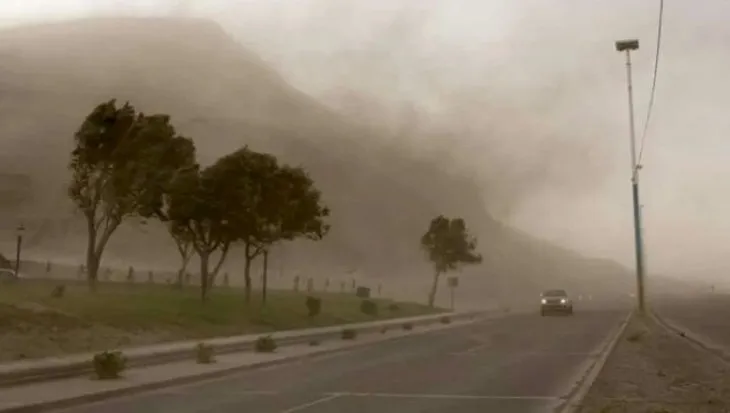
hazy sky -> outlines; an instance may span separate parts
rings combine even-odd
[[[207,0],[181,2],[169,0],[0,0],[0,24],[102,14],[168,15],[172,13],[211,17],[277,68],[294,85],[322,99],[331,101],[349,90],[365,95],[398,121],[408,110],[419,113],[417,126],[427,131],[441,131],[454,151],[454,157],[487,181],[500,180],[499,174],[483,163],[506,159],[526,178],[513,184],[530,188],[520,192],[518,204],[484,196],[496,215],[535,234],[587,253],[609,257],[633,266],[627,108],[623,57],[614,51],[613,40],[638,36],[642,48],[634,55],[637,125],[639,136],[643,126],[653,60],[658,0]],[[723,276],[730,268],[730,217],[726,212],[730,203],[726,178],[730,173],[730,118],[725,114],[730,108],[730,56],[726,48],[730,41],[730,2],[723,0],[666,0],[664,35],[655,110],[647,139],[642,184],[649,269],[689,276]]]

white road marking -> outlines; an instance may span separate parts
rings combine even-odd
[[[301,411],[313,406],[330,401],[341,396],[338,394],[329,394],[328,396],[303,404],[290,408],[279,413],[291,413]]]
[[[235,395],[276,395],[280,393],[278,391],[266,390],[253,390],[241,389],[243,390],[236,391]],[[192,386],[186,386],[187,388],[183,387],[167,389],[164,389],[154,393],[158,394],[176,395],[183,394],[188,394],[191,392],[188,388]]]
[[[543,400],[550,401],[562,399],[556,396],[525,396],[491,395],[476,395],[454,394],[410,394],[388,393],[372,393],[350,392],[332,392],[331,395],[338,397],[342,396],[361,397],[401,398],[439,399],[484,400]]]
[[[452,352],[451,355],[468,355],[473,354],[480,350],[487,348],[491,343],[489,342],[482,341],[481,344],[468,348],[468,349],[456,352]]]

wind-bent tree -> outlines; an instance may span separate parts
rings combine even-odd
[[[88,239],[86,257],[87,278],[91,289],[95,289],[102,255],[111,236],[126,218],[133,216],[152,216],[175,173],[195,162],[194,146],[191,140],[177,135],[169,116],[160,114],[149,116],[139,113],[128,103],[118,108],[114,99],[97,106],[86,118],[75,135],[75,147],[71,154],[70,169],[73,177],[69,186],[69,196],[84,216],[87,224]]]
[[[240,205],[230,199],[229,193],[241,189],[234,186],[227,186],[226,182],[235,171],[222,171],[217,163],[201,172],[196,168],[180,175],[173,183],[172,189],[166,199],[166,209],[165,214],[171,233],[177,242],[188,243],[198,256],[200,261],[200,276],[201,298],[204,302],[213,283],[213,279],[225,261],[230,244],[235,237],[234,231],[229,222],[229,217]],[[211,256],[218,251],[218,262],[210,269]]]
[[[251,237],[255,250],[262,251],[264,261],[262,282],[262,302],[266,304],[268,269],[268,258],[272,246],[279,242],[293,240],[297,238],[304,238],[312,240],[321,240],[329,230],[329,226],[325,222],[325,218],[329,216],[329,209],[321,204],[321,193],[315,186],[313,181],[303,168],[282,165],[273,175],[267,183],[269,190],[264,191],[258,206],[259,214],[258,225]]]
[[[460,218],[450,219],[441,215],[431,221],[428,230],[421,238],[421,244],[434,268],[435,272],[432,286],[428,298],[428,305],[433,307],[441,274],[459,268],[460,265],[481,263],[482,257],[476,252],[477,240],[469,234],[464,220]]]
[[[230,209],[226,215],[230,232],[225,245],[226,249],[234,242],[243,243],[244,263],[243,271],[246,302],[250,302],[252,286],[251,275],[251,262],[262,253],[263,249],[258,241],[258,237],[261,232],[261,228],[268,224],[268,216],[272,216],[276,213],[266,209],[275,205],[271,200],[277,198],[277,188],[273,183],[279,167],[277,159],[274,155],[253,151],[246,146],[220,159],[211,169],[215,168],[218,178],[215,183],[223,186],[219,192],[221,198],[220,203],[225,203]]]

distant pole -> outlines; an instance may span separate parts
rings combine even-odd
[[[23,235],[25,228],[22,223],[16,228],[16,252],[15,273],[15,277],[19,277],[20,262],[21,256],[22,243]]]
[[[638,311],[644,314],[645,310],[644,269],[644,263],[643,242],[639,193],[639,171],[642,167],[637,163],[634,112],[631,58],[631,51],[639,49],[639,40],[631,39],[619,41],[615,42],[616,50],[620,52],[625,52],[626,60],[627,83],[629,114],[631,165],[631,174],[633,207],[635,250],[636,267]]]

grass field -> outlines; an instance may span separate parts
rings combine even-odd
[[[390,310],[391,301],[375,299],[379,308],[379,316],[368,316],[360,311],[360,299],[351,294],[317,292],[312,295],[322,298],[322,311],[317,317],[308,318],[305,303],[306,293],[270,290],[266,306],[261,305],[260,292],[254,291],[253,301],[248,305],[244,302],[243,291],[235,288],[214,288],[207,303],[200,302],[198,289],[193,287],[178,291],[166,285],[101,283],[96,293],[90,293],[84,283],[65,282],[65,295],[60,298],[53,297],[51,292],[60,282],[25,280],[16,284],[0,284],[0,361],[47,356],[155,343],[174,340],[222,336],[322,326],[426,314],[441,311],[412,303],[398,303],[398,310]]]

